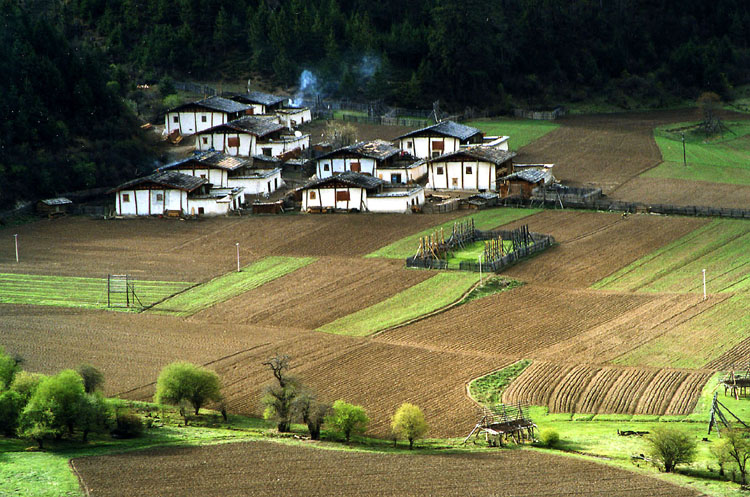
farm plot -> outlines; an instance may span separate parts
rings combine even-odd
[[[314,329],[327,323],[380,302],[435,275],[429,271],[417,271],[404,269],[402,261],[388,261],[369,259],[325,258],[199,313],[192,319],[214,322],[227,322],[243,324],[257,324],[275,326],[288,326]]]
[[[182,316],[189,316],[218,303],[225,301],[314,262],[313,258],[268,257],[243,268],[238,272],[231,272],[168,299],[151,308],[149,312]]]
[[[0,344],[11,353],[17,353],[24,358],[24,368],[30,371],[51,374],[67,368],[75,368],[82,363],[91,363],[105,374],[105,394],[115,395],[155,381],[161,368],[175,360],[184,360],[201,364],[264,344],[274,343],[299,334],[298,330],[288,329],[214,325],[203,323],[192,323],[166,316],[116,313],[78,309],[5,305],[0,308]]]
[[[441,272],[385,300],[356,312],[340,318],[316,329],[323,332],[355,336],[365,336],[414,319],[458,301],[479,279],[478,273],[462,272]]]
[[[673,485],[657,479],[583,460],[528,451],[445,454],[386,454],[325,450],[312,447],[284,445],[266,442],[248,442],[197,447],[161,448],[115,455],[73,459],[72,465],[81,476],[85,491],[93,497],[102,496],[182,496],[188,493],[207,497],[233,495],[239,496],[318,495],[406,496],[417,495],[496,495],[500,484],[503,497],[536,495],[555,496],[668,497],[698,496],[694,490]]]
[[[593,216],[599,216],[600,226],[583,233],[575,226],[568,235],[564,226],[557,228],[551,225],[547,231],[543,223],[536,223],[534,219],[529,219],[529,226],[532,231],[550,233],[559,241],[559,245],[529,260],[525,260],[503,272],[507,276],[527,281],[563,286],[567,288],[587,287],[607,276],[616,270],[683,236],[706,223],[706,220],[691,218],[674,218],[645,215],[634,215],[614,221],[612,214],[589,214]],[[553,223],[555,218],[554,212],[550,212],[548,217],[539,217]]]
[[[615,366],[599,366],[556,363],[537,361],[527,368],[504,392],[503,401],[507,403],[517,402],[545,406],[553,413],[565,412],[605,414],[685,415],[691,413],[696,404],[703,386],[714,372],[703,370],[653,369],[649,368],[619,368]]]
[[[17,304],[104,309],[108,307],[107,278],[96,278],[0,273],[0,304]],[[135,294],[140,305],[128,308],[111,308],[117,310],[140,310],[141,306],[149,306],[187,288],[190,284],[182,282],[173,282],[138,280],[133,282]],[[121,299],[124,306],[124,296],[117,295],[117,304]]]
[[[535,357],[539,350],[554,350],[556,344],[568,340],[575,341],[580,335],[597,326],[601,326],[623,314],[648,304],[655,298],[647,295],[615,294],[585,290],[572,290],[558,289],[530,284],[470,302],[415,323],[380,334],[375,339],[380,341],[489,355],[503,355],[519,357]],[[588,356],[585,360],[592,360],[594,356]]]
[[[509,364],[512,360],[500,357],[483,358],[373,342],[366,340],[319,333],[311,331],[224,357],[208,365],[222,377],[223,391],[228,411],[259,416],[263,410],[260,402],[264,386],[273,380],[271,372],[261,363],[279,352],[288,354],[292,360],[291,372],[304,384],[312,388],[320,399],[330,402],[341,399],[365,406],[371,421],[368,433],[380,436],[389,436],[391,416],[403,402],[410,402],[420,406],[430,421],[432,435],[438,437],[456,437],[469,432],[476,421],[476,406],[466,395],[465,384],[469,379],[480,376]],[[152,384],[128,393],[128,398],[139,400],[151,399],[154,389]]]
[[[505,119],[501,120],[479,119],[464,124],[478,128],[486,134],[492,136],[510,136],[509,144],[511,149],[514,150],[527,146],[546,134],[560,127],[558,123],[547,121],[523,119]]]
[[[110,274],[129,274],[137,279],[199,282],[208,280],[236,268],[236,243],[240,244],[240,259],[244,265],[269,255],[294,256],[360,256],[409,235],[463,214],[456,212],[438,215],[365,214],[270,216],[251,216],[239,218],[208,218],[183,222],[170,219],[97,220],[81,217],[72,217],[50,221],[41,221],[17,227],[0,229],[0,273],[13,273],[100,277]],[[19,233],[20,263],[16,265],[13,238],[14,233]]]
[[[676,292],[702,292],[701,270],[706,269],[708,290],[712,293],[717,292],[732,292],[750,290],[750,254],[746,251],[750,240],[750,222],[730,220],[715,220],[666,245],[642,257],[594,285],[594,288],[629,291]]]
[[[422,231],[418,233],[411,234],[388,245],[383,246],[374,252],[369,253],[366,257],[378,257],[398,259],[403,259],[414,256],[419,243],[420,238],[431,235],[436,231],[444,229],[446,239],[451,233],[455,220],[451,220]],[[506,224],[515,220],[540,212],[540,209],[508,208],[495,208],[481,211],[471,215],[461,218],[462,222],[470,218],[474,219],[476,229],[483,230],[490,230]]]
[[[630,180],[609,195],[612,199],[626,201],[637,201],[649,204],[663,204],[689,206],[719,207],[723,208],[746,209],[748,205],[747,200],[750,196],[750,186],[737,184],[718,183],[668,178],[661,178],[642,175]]]

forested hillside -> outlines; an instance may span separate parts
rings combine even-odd
[[[73,13],[101,37],[103,45],[115,61],[131,63],[146,75],[156,79],[166,72],[211,81],[257,73],[284,85],[294,84],[303,68],[313,70],[327,93],[351,97],[383,98],[404,105],[423,105],[438,97],[448,105],[504,105],[508,94],[535,107],[559,100],[582,100],[594,93],[607,95],[613,102],[634,96],[655,105],[674,95],[694,98],[699,90],[712,90],[728,98],[734,85],[748,82],[750,67],[750,8],[747,0],[667,0],[660,2],[645,0],[222,0],[71,0]]]
[[[124,104],[120,94],[129,83],[124,73],[106,62],[106,56],[80,40],[61,19],[55,9],[39,9],[16,0],[0,0],[0,112],[4,118],[0,122],[0,208],[10,207],[16,200],[31,200],[68,191],[110,185],[131,177],[153,160],[133,114]]]

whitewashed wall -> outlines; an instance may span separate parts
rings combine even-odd
[[[283,186],[283,181],[281,175],[281,169],[278,169],[273,175],[266,178],[236,177],[229,177],[229,187],[244,187],[243,194],[253,194],[272,193],[282,186]]]
[[[460,148],[460,141],[456,138],[447,137],[443,138],[427,137],[411,137],[399,139],[399,146],[402,150],[419,158],[432,158],[432,152],[439,152],[441,155],[453,152]],[[443,141],[443,151],[435,150],[433,143]],[[411,148],[409,145],[411,142]]]
[[[332,176],[335,173],[342,173],[351,170],[351,162],[359,162],[361,168],[360,172],[370,174],[374,176],[376,172],[376,163],[375,159],[367,158],[354,159],[350,158],[328,158],[317,161],[316,171],[317,177],[321,179]],[[329,166],[327,171],[325,166]]]
[[[411,212],[411,207],[424,204],[424,189],[420,188],[417,192],[409,194],[406,192],[401,196],[394,196],[384,197],[374,196],[368,197],[367,205],[370,212],[389,213],[404,213]]]
[[[168,134],[176,130],[182,135],[188,135],[196,133],[227,122],[227,114],[222,112],[214,112],[206,110],[205,111],[173,112],[169,112],[165,118],[165,127]]]
[[[196,136],[196,150],[205,151],[213,149],[232,156],[250,156],[256,154],[256,139],[254,135],[243,133],[220,133],[213,133]],[[239,147],[228,147],[228,139],[239,137]]]
[[[281,113],[277,113],[279,120],[280,124],[282,124],[289,128],[293,128],[309,122],[312,120],[310,108],[303,108],[296,112],[291,113],[285,112]]]
[[[116,193],[115,204],[117,215],[126,216],[143,216],[164,214],[168,210],[180,210],[180,200],[182,196],[182,206],[187,205],[187,196],[185,192],[175,189],[165,189],[163,190],[123,190]],[[157,201],[157,194],[162,194],[164,199],[161,201]],[[129,195],[129,201],[125,203],[123,195]],[[152,208],[149,212],[149,206]]]
[[[263,155],[263,148],[271,148],[271,156],[276,157],[288,152],[292,151],[298,148],[305,151],[310,145],[310,135],[302,135],[304,136],[280,140],[260,142],[256,143],[256,150],[254,154]]]
[[[172,169],[183,174],[198,177],[202,177],[204,178],[215,187],[228,187],[228,174],[226,170],[211,168],[207,168],[188,168]]]
[[[436,162],[428,164],[428,182],[431,187],[437,189],[478,190],[482,189],[487,190],[495,190],[496,186],[496,174],[495,165],[489,162],[477,161],[465,161],[463,162],[453,161],[447,162]],[[441,166],[444,174],[437,174]],[[467,168],[471,168],[471,173],[468,172]]]
[[[316,188],[305,190],[302,197],[302,212],[306,211],[310,208],[332,208],[346,210],[358,209],[365,210],[367,203],[367,192],[359,188],[349,187],[351,188],[341,188],[337,189],[329,188],[322,188],[319,190]],[[350,195],[350,199],[348,203],[345,201],[336,201],[336,191],[349,191]],[[311,192],[316,196],[313,200],[311,197]]]

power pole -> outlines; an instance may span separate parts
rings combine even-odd
[[[687,166],[686,159],[686,153],[685,136],[683,131],[681,134],[682,143],[683,147],[683,162],[685,167]]]

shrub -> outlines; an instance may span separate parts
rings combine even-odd
[[[183,401],[187,401],[193,406],[195,415],[198,415],[200,407],[207,401],[221,401],[220,383],[218,375],[214,372],[187,362],[175,362],[162,369],[157,381],[156,392],[154,399],[156,403],[164,403],[178,406]]]
[[[369,423],[369,419],[363,407],[350,404],[342,400],[337,400],[332,407],[332,411],[325,419],[325,423],[334,429],[342,433],[347,443],[349,442],[352,434],[363,433],[365,432]]]
[[[547,428],[540,431],[539,438],[542,445],[552,448],[558,444],[560,439],[559,433],[555,429]]]
[[[78,367],[77,371],[83,380],[85,393],[92,394],[102,386],[104,382],[104,377],[100,370],[89,364],[82,364]]]
[[[3,390],[9,387],[20,368],[20,360],[6,353],[4,349],[0,346],[0,390]]]
[[[689,435],[674,428],[657,427],[646,438],[649,445],[649,452],[653,459],[656,465],[661,467],[666,472],[672,472],[678,464],[690,463],[694,459],[697,446],[696,442]]]
[[[427,433],[428,427],[423,412],[418,406],[408,403],[404,403],[397,410],[392,419],[391,428],[395,437],[404,436],[409,442],[409,448],[411,451],[415,439],[421,438]]]
[[[329,405],[319,402],[311,392],[302,392],[295,400],[293,404],[294,410],[297,414],[307,426],[311,440],[320,440],[320,435],[321,427],[330,409]]]
[[[18,427],[18,422],[25,403],[23,398],[17,391],[9,390],[0,394],[0,432],[9,437],[14,435]]]
[[[104,433],[110,428],[111,410],[106,400],[101,394],[96,393],[94,394],[86,394],[79,400],[77,424],[82,431],[82,440],[86,442],[89,433]]]
[[[40,383],[46,376],[41,374],[26,372],[28,371],[21,371],[16,374],[12,383],[10,389],[20,394],[24,400],[24,404],[28,402]]]
[[[24,415],[30,416],[30,421],[25,425],[47,422],[51,423],[48,427],[59,438],[66,427],[69,434],[73,434],[77,422],[79,401],[85,395],[82,378],[74,370],[65,370],[54,376],[46,377],[41,380],[31,396],[24,410]],[[48,412],[49,416],[42,415],[43,412]]]
[[[111,431],[111,435],[116,438],[137,438],[142,434],[144,427],[143,423],[140,417],[134,413],[127,411],[118,412],[116,416],[114,429]]]
[[[279,432],[290,432],[292,420],[295,410],[293,405],[300,389],[300,385],[296,379],[288,374],[289,364],[289,357],[286,355],[277,355],[262,363],[270,369],[277,383],[267,386],[262,401],[264,408],[264,418],[277,421],[277,428]]]

